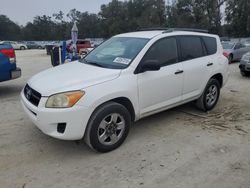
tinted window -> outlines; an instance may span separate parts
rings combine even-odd
[[[173,64],[177,62],[178,57],[177,52],[177,48],[176,39],[174,38],[166,38],[160,40],[154,44],[152,46],[146,54],[143,59],[144,63],[147,60],[157,60],[163,66]]]
[[[211,55],[216,53],[217,51],[217,43],[215,38],[211,37],[202,37],[203,40],[205,44],[207,52],[207,55]]]
[[[235,49],[245,48],[244,47],[246,46],[240,43],[237,43],[235,47]]]
[[[182,58],[183,61],[188,60],[194,59],[197,58],[202,57],[204,53],[203,52],[203,48],[200,37],[192,36],[183,36],[179,37],[180,42],[180,46],[181,50]]]

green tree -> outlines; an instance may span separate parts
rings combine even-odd
[[[0,40],[19,40],[21,36],[21,30],[20,26],[15,23],[8,18],[8,17],[4,15],[0,15]]]
[[[26,40],[53,40],[57,39],[58,33],[56,33],[56,26],[55,22],[53,22],[50,16],[42,15],[44,16],[36,16],[33,21],[33,23],[29,23],[24,27],[23,32],[23,38]]]
[[[222,17],[221,8],[225,0],[209,0],[203,1],[205,0],[179,0],[176,4],[172,4],[168,1],[166,9],[167,15],[167,26],[170,27],[177,27],[198,28],[207,29],[211,32],[219,34],[221,33],[221,21]]]
[[[227,0],[226,7],[226,20],[229,25],[231,25],[231,29],[232,33],[235,37],[249,37],[250,35],[250,0]]]

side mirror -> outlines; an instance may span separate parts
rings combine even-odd
[[[141,73],[149,71],[156,71],[160,70],[161,66],[158,60],[147,60],[143,62],[142,63],[139,68],[137,72],[137,73]]]

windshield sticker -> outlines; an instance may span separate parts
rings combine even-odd
[[[118,57],[116,58],[115,58],[113,62],[116,63],[118,63],[128,65],[131,61],[131,59],[119,57]]]

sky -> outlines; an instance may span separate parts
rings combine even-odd
[[[66,14],[72,9],[76,9],[82,12],[87,11],[91,13],[98,13],[102,4],[106,4],[112,0],[0,0],[0,14],[3,14],[7,16],[13,21],[21,25],[25,25],[27,22],[32,21],[34,16],[40,15],[44,15],[52,16],[53,13],[57,13],[61,10]]]

